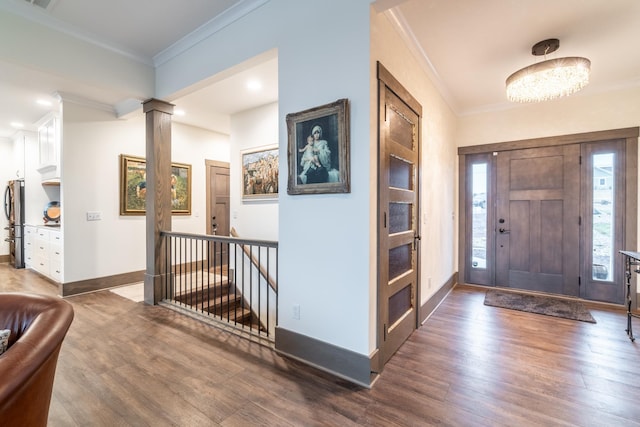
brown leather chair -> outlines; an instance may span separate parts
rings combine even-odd
[[[74,314],[71,305],[60,298],[26,293],[0,293],[0,329],[11,329],[7,351],[0,355],[0,424],[4,426],[46,426],[47,422],[57,360],[62,343],[73,319]]]

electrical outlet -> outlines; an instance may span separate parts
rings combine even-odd
[[[294,304],[293,307],[293,318],[296,320],[300,320],[300,305],[298,304]]]
[[[87,212],[86,215],[87,221],[97,221],[102,219],[101,216],[101,212],[97,212],[93,211],[91,212]]]

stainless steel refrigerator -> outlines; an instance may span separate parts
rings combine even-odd
[[[11,180],[7,185],[4,196],[4,210],[9,223],[5,228],[8,232],[8,237],[4,240],[9,243],[10,255],[10,263],[16,268],[25,268],[24,245],[24,223],[25,219],[24,210],[24,180]]]

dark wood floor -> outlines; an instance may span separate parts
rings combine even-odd
[[[465,426],[625,426],[640,425],[640,343],[630,343],[624,330],[626,319],[623,312],[603,306],[590,307],[597,325],[484,306],[484,289],[459,285],[391,360],[372,390],[367,390],[285,358],[268,349],[163,308],[134,302],[107,291],[67,298],[75,309],[75,317],[60,354],[50,413],[50,426],[362,426],[415,426],[438,425]],[[3,263],[0,267],[0,291],[27,291],[55,295],[56,287],[30,271],[12,269]],[[634,324],[640,337],[640,323]]]

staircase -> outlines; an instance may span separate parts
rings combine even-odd
[[[255,317],[247,304],[243,304],[243,297],[226,275],[218,273],[204,273],[197,275],[197,281],[202,283],[190,283],[186,281],[181,281],[179,275],[176,279],[176,292],[172,299],[177,303],[193,310],[211,315],[220,320],[237,325],[242,325],[253,328],[261,328],[254,319]]]

